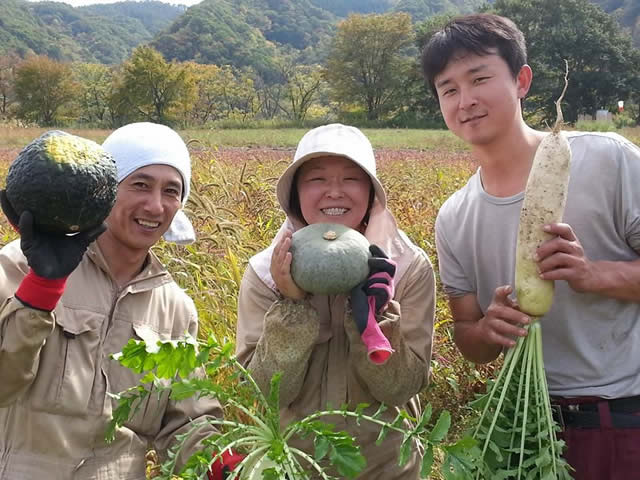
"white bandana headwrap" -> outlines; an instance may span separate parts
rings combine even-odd
[[[186,204],[190,191],[191,165],[188,149],[180,136],[172,129],[163,125],[146,122],[127,124],[114,131],[102,144],[103,148],[114,157],[117,167],[118,183],[136,170],[149,165],[160,164],[172,166],[182,175],[183,184],[182,207]],[[192,225],[183,210],[178,210],[169,228],[164,235],[166,241],[182,244],[188,244],[195,241],[195,232]]]

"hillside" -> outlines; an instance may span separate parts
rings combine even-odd
[[[600,6],[605,11],[615,16],[621,24],[629,30],[634,40],[634,44],[638,47],[640,47],[640,1],[636,0],[590,0]]]
[[[191,60],[202,63],[231,64],[240,67],[250,66],[267,75],[273,71],[273,59],[279,53],[293,53],[304,63],[322,61],[338,21],[351,13],[375,13],[402,11],[410,13],[415,22],[420,22],[435,14],[452,11],[465,12],[476,11],[485,0],[208,0],[189,8],[148,0],[144,2],[124,1],[111,4],[76,7],[56,2],[32,2],[24,0],[0,0],[0,55],[13,51],[24,57],[28,53],[44,54],[58,60],[117,64],[122,62],[137,45],[150,43],[168,59]],[[591,0],[616,17],[632,34],[636,45],[640,47],[640,0]]]
[[[485,0],[352,0],[348,2],[341,0],[203,0],[200,4],[193,6],[167,30],[156,37],[151,44],[168,59],[193,60],[201,63],[230,64],[240,67],[251,66],[267,76],[272,69],[272,60],[276,51],[297,52],[299,60],[306,63],[322,61],[325,56],[337,22],[351,13],[376,13],[398,11],[410,13],[416,22],[432,15],[446,11],[470,12],[478,9]]]
[[[168,59],[193,60],[201,63],[230,64],[240,67],[251,66],[266,74],[272,69],[271,63],[277,49],[299,51],[308,49],[307,61],[313,58],[313,53],[323,50],[322,45],[327,45],[337,20],[335,15],[312,4],[310,0],[205,0],[192,7],[172,24],[170,28],[156,37],[151,44]]]
[[[425,20],[431,16],[445,12],[449,12],[472,13],[479,10],[479,8],[487,2],[483,0],[399,0],[392,8],[393,11],[407,12],[411,15],[414,22],[420,22]]]
[[[55,2],[28,2],[24,0],[1,0],[0,5],[0,54],[14,51],[23,56],[29,53],[44,54],[57,60],[94,62],[108,64],[117,64],[127,57],[136,45],[149,42],[159,31],[168,26],[184,12],[184,8],[156,1],[148,1],[143,3],[131,2],[123,2],[74,8],[67,4]]]
[[[372,13],[383,13],[392,9],[398,2],[398,0],[352,0],[348,1],[342,0],[311,0],[311,3],[318,7],[328,11],[339,17],[345,17],[350,13],[361,13],[365,14]]]

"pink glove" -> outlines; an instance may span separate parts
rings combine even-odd
[[[389,342],[380,329],[375,316],[384,310],[394,295],[394,277],[397,265],[377,246],[372,244],[369,248],[372,256],[369,260],[370,275],[365,281],[354,288],[351,293],[351,304],[354,318],[364,344],[366,345],[370,361],[376,364],[382,364],[386,362],[393,351]]]

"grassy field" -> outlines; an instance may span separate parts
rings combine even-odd
[[[229,147],[252,148],[258,147],[283,148],[295,148],[306,129],[253,129],[242,130],[232,129],[180,130],[181,134],[185,140],[195,142],[201,147],[213,149]],[[363,129],[375,148],[425,150],[444,149],[452,151],[465,150],[464,143],[448,132],[431,130],[399,129]],[[22,128],[5,125],[0,127],[0,148],[20,148],[47,130],[43,128]],[[107,137],[111,130],[98,130],[74,129],[63,129],[70,133],[88,138],[100,143]]]
[[[233,339],[235,334],[237,294],[241,278],[250,256],[268,245],[284,218],[277,205],[274,191],[277,178],[291,160],[295,144],[304,132],[300,130],[222,130],[218,131],[186,131],[181,133],[190,146],[193,160],[193,185],[188,211],[198,234],[198,242],[185,248],[163,243],[155,248],[178,282],[194,299],[199,310],[202,334],[213,331],[221,338]],[[380,177],[388,192],[389,204],[400,226],[412,240],[426,251],[437,270],[437,259],[434,240],[434,222],[437,211],[448,196],[463,185],[476,167],[467,149],[448,132],[411,130],[365,130],[376,149]],[[464,405],[482,388],[497,365],[477,367],[462,359],[452,342],[451,316],[439,285],[431,383],[422,396],[424,401],[431,403],[435,410],[448,409],[453,417],[452,440],[469,423]],[[4,179],[6,169],[21,148],[46,129],[0,128],[0,173]],[[3,218],[0,222],[0,246],[16,237]],[[97,130],[68,130],[101,142],[109,132]],[[640,143],[640,128],[621,132],[636,143]]]
[[[185,140],[193,142],[201,148],[217,149],[231,147],[246,148],[267,147],[277,149],[285,149],[294,148],[306,129],[241,129],[180,130],[180,133]],[[404,129],[362,129],[376,149],[391,149],[404,150],[462,152],[468,150],[466,144],[448,131],[436,130]],[[23,128],[0,124],[0,148],[21,148],[48,129],[42,128]],[[77,129],[71,128],[64,131],[88,138],[101,143],[111,131],[94,129]],[[619,133],[640,146],[640,127],[621,129]]]

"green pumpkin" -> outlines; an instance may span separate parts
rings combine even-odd
[[[293,233],[290,251],[292,252],[291,275],[296,284],[305,291],[315,294],[331,295],[346,293],[369,276],[368,260],[370,256],[368,240],[361,234],[355,230],[343,225],[319,223],[307,226]]]
[[[113,157],[95,142],[60,131],[53,130],[45,133],[24,148],[10,166],[6,181],[6,196],[18,215],[27,210],[33,214],[35,225],[38,230],[55,233],[72,233],[88,230],[100,224],[108,215],[116,199],[117,187],[117,169]]]

